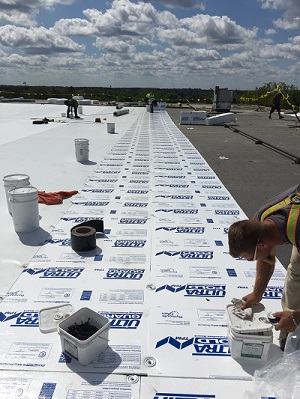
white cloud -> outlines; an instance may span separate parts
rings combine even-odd
[[[256,39],[258,29],[254,27],[250,30],[242,27],[225,15],[221,17],[201,14],[197,14],[196,16],[189,18],[181,19],[180,22],[182,26],[186,26],[190,30],[195,33],[209,44],[220,45],[233,45],[231,44],[240,45],[245,44],[252,40]]]
[[[296,60],[300,59],[300,36],[292,38],[289,43],[279,44],[279,43],[271,45],[267,45],[263,47],[259,48],[258,52],[259,54],[259,58],[262,59],[264,58],[270,60],[277,60],[281,59],[285,60],[289,59],[290,60]]]
[[[203,10],[206,8],[205,7],[204,3],[198,0],[157,0],[161,3],[168,7],[173,8],[179,7],[183,8],[194,9],[199,9]],[[144,0],[141,1],[146,2],[148,2],[148,1]],[[151,3],[151,1],[149,1],[149,2]]]
[[[96,29],[93,25],[93,24],[86,20],[78,18],[75,18],[71,19],[61,19],[54,24],[53,31],[57,32],[59,34],[68,36],[69,35],[87,36],[91,36],[96,34]]]
[[[127,53],[133,52],[135,50],[135,46],[128,44],[128,43],[117,38],[108,38],[110,39],[104,38],[97,38],[96,41],[96,46],[102,53],[102,51],[106,51],[112,53],[121,53],[124,55],[123,56]]]
[[[266,9],[285,10],[283,17],[274,21],[275,26],[284,29],[300,29],[300,0],[259,0],[262,4],[262,8]]]
[[[18,27],[11,25],[6,25],[0,28],[0,44],[5,47],[12,48],[18,48],[23,50],[29,54],[49,54],[57,52],[72,52],[83,51],[85,46],[79,45],[70,39],[56,34],[54,31],[48,30],[42,27],[36,28],[28,28]]]
[[[40,9],[50,9],[54,6],[58,4],[68,5],[72,4],[76,0],[11,0],[0,0],[0,21],[7,23],[26,26],[37,26],[36,19]]]
[[[299,65],[293,61],[299,59],[300,37],[288,38],[282,35],[280,45],[275,42],[278,29],[246,28],[227,16],[218,16],[202,14],[204,0],[160,0],[161,5],[170,7],[165,12],[155,8],[156,2],[136,0],[112,0],[111,3],[102,2],[98,9],[82,9],[76,18],[60,19],[51,28],[35,27],[39,10],[44,9],[51,10],[51,18],[55,15],[56,5],[71,4],[76,0],[0,0],[0,18],[11,16],[11,24],[0,27],[0,71],[9,74],[14,72],[18,77],[23,64],[24,73],[33,73],[35,78],[40,80],[41,84],[69,84],[76,75],[76,85],[99,85],[183,87],[213,86],[216,81],[223,85],[237,82],[236,87],[255,86],[270,80],[270,76],[285,81],[286,75],[292,80]],[[276,21],[277,26],[287,27],[297,22],[300,0],[258,0],[264,9],[276,9],[277,18],[282,14],[282,19]],[[182,8],[198,10],[193,13],[194,17],[180,18]],[[284,68],[277,66],[276,60],[281,60],[281,65],[287,60]],[[80,2],[84,8],[84,2],[77,1],[76,9]],[[48,81],[52,75],[53,82]],[[47,20],[44,12],[43,19]],[[81,72],[75,75],[76,70]]]
[[[266,30],[265,29],[265,34],[268,35],[272,35],[276,34],[276,30],[271,28]]]

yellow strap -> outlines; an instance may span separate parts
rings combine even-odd
[[[267,209],[263,212],[260,218],[261,221],[263,221],[271,214],[275,212],[280,209],[284,208],[285,206],[290,204],[290,196],[288,196],[288,197],[281,201],[276,204],[273,205]]]
[[[287,236],[290,242],[295,246],[297,246],[297,241],[296,232],[297,222],[300,215],[300,211],[299,204],[293,204],[290,210],[288,219],[286,229]]]

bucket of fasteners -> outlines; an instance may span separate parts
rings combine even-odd
[[[62,347],[62,351],[66,354],[77,360],[81,365],[87,365],[108,347],[108,337],[110,326],[109,320],[102,315],[86,307],[79,310],[61,322],[58,327],[58,331],[60,335]]]

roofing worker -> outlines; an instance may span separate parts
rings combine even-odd
[[[72,115],[73,109],[74,111],[74,115],[76,119],[80,119],[79,115],[78,117],[78,111],[77,113],[78,107],[78,101],[76,99],[72,98],[70,99],[69,99],[64,103],[66,104],[68,108],[67,109],[67,117],[70,118],[70,112]]]
[[[280,111],[280,103],[283,96],[281,92],[279,92],[275,94],[272,100],[272,104],[271,109],[269,115],[269,119],[271,119],[271,115],[276,109],[279,116],[279,119],[283,119],[283,116],[281,116]]]
[[[291,331],[297,327],[300,322],[300,312],[293,313],[293,310],[300,309],[300,194],[300,185],[297,185],[277,195],[271,199],[257,211],[252,220],[244,220],[233,223],[229,228],[228,235],[229,251],[231,256],[236,258],[240,256],[250,261],[256,261],[256,277],[253,291],[242,298],[245,302],[245,308],[257,303],[261,301],[275,267],[275,262],[276,246],[288,243],[292,245],[292,252],[287,272],[281,302],[283,312],[278,312],[273,315],[280,318],[279,322],[276,326],[276,330],[281,330],[280,337],[280,348],[284,348],[287,332]]]

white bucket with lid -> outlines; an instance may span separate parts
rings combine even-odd
[[[25,174],[11,174],[3,177],[4,184],[7,202],[9,213],[12,214],[10,201],[9,200],[9,190],[10,190],[16,187],[26,187],[30,186],[29,176]]]
[[[83,114],[83,106],[81,105],[79,105],[77,109],[78,114]]]
[[[85,162],[89,160],[89,141],[88,139],[78,138],[79,139],[75,139],[75,148],[76,160],[79,162]]]
[[[226,307],[227,314],[228,326],[228,338],[232,357],[236,359],[266,361],[268,356],[270,345],[273,341],[273,337],[272,324],[268,321],[268,316],[263,305],[261,303],[252,306],[253,312],[253,316],[252,320],[247,320],[239,318],[232,311],[235,305],[231,304]]]
[[[107,123],[107,133],[109,133],[114,134],[115,132],[115,123]]]
[[[39,228],[39,219],[38,196],[38,192],[37,188],[29,186],[30,187],[17,187],[9,190],[9,199],[11,207],[12,215],[15,231],[18,233],[28,233],[33,231]]]
[[[61,337],[62,351],[65,353],[76,359],[80,364],[85,365],[89,364],[93,360],[108,347],[108,337],[110,326],[109,320],[102,315],[88,308],[82,308],[58,324],[58,331]],[[70,327],[74,326],[76,324],[83,328],[82,325],[88,322],[96,331],[86,339],[78,339],[68,331]]]

